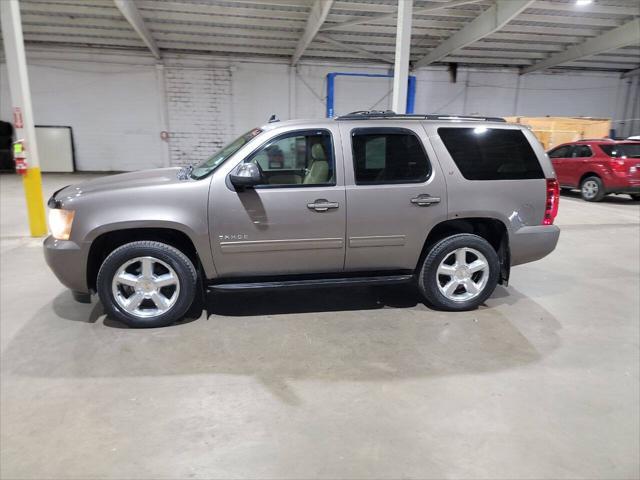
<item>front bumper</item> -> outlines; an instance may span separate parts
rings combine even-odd
[[[44,241],[43,245],[45,260],[53,272],[62,284],[73,291],[81,293],[90,293],[87,283],[86,275],[87,271],[87,252],[73,241],[65,240],[58,240],[49,235]]]
[[[510,242],[511,264],[513,266],[538,260],[544,257],[553,251],[557,244],[561,230],[556,225],[541,225],[539,226],[528,226],[520,228],[510,236]]]

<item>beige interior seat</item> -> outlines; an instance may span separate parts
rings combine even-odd
[[[303,181],[303,184],[321,184],[329,182],[329,165],[324,147],[322,144],[317,143],[312,146],[311,151],[311,155],[312,161]]]

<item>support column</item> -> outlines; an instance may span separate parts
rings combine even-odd
[[[412,22],[413,0],[398,0],[398,7],[394,72],[392,106],[393,111],[400,114],[406,113],[409,64]]]
[[[42,191],[42,185],[31,100],[19,5],[18,0],[1,0],[0,5],[0,17],[8,75],[9,85],[15,120],[19,120],[20,124],[14,125],[17,140],[24,140],[24,144],[28,169],[23,176],[23,182],[26,198],[30,230],[31,236],[38,237],[47,234],[47,229]]]
[[[297,107],[296,103],[297,97],[297,90],[296,86],[297,82],[297,71],[296,73],[297,66],[289,66],[289,104],[288,119],[293,119],[297,118]]]
[[[158,63],[156,66],[156,85],[158,96],[159,125],[162,131],[169,134],[170,130],[168,118],[168,107],[166,91],[166,86],[165,69],[163,64]],[[161,138],[163,144],[161,150],[162,152],[163,166],[168,167],[171,165],[170,158],[169,137]]]

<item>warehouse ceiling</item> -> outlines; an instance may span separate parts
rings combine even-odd
[[[25,41],[28,45],[105,47],[153,52],[160,56],[165,53],[210,53],[219,55],[276,57],[292,59],[302,50],[301,59],[362,61],[386,64],[394,62],[397,0],[134,0],[20,0]],[[545,61],[544,68],[599,70],[625,72],[640,68],[640,0],[595,0],[586,5],[578,5],[575,0],[510,0],[498,5],[492,0],[415,0],[412,33],[411,62],[418,66],[457,63],[461,65],[522,67],[524,72],[542,68],[535,65]],[[124,7],[131,8],[142,24],[143,33],[134,29],[135,21],[125,19]],[[495,22],[495,8],[511,9],[504,22]],[[588,56],[583,53],[602,50],[603,41],[609,51]],[[494,27],[487,27],[481,16],[488,17]],[[519,3],[524,7],[515,13],[513,7]],[[595,49],[582,47],[595,44]],[[474,35],[465,37],[470,30]]]

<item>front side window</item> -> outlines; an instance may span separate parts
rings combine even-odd
[[[263,181],[262,185],[275,186],[290,186],[335,185],[335,165],[332,142],[330,132],[323,130],[313,130],[309,131],[299,131],[287,133],[274,138],[246,159],[244,163],[253,163],[257,165],[262,173]]]
[[[443,127],[438,129],[438,133],[444,144],[463,176],[469,180],[497,180],[530,179],[544,178],[543,172],[536,155],[522,131],[514,129],[490,128],[482,127],[468,128]]]
[[[398,128],[368,128],[352,130],[352,147],[356,184],[414,183],[425,182],[431,172],[430,163],[419,138],[410,130]]]
[[[561,146],[549,152],[549,157],[552,158],[567,158],[571,157],[571,151],[573,147],[571,146]]]

